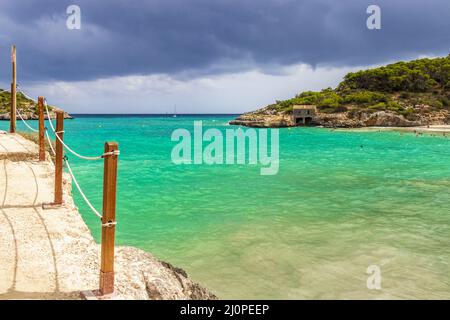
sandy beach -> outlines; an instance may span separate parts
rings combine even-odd
[[[395,131],[399,132],[419,134],[425,134],[443,136],[450,136],[450,125],[432,125],[428,126],[404,127],[373,127],[351,128],[346,128],[332,129],[338,131],[348,131],[369,132]]]

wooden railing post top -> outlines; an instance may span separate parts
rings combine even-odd
[[[116,142],[105,142],[105,149],[107,148],[111,150],[116,149],[118,149],[118,143]]]

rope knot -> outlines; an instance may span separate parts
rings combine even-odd
[[[117,221],[109,221],[106,223],[102,223],[102,227],[104,227],[109,228],[117,225]]]
[[[103,158],[107,156],[111,156],[109,155],[115,156],[119,156],[120,154],[120,150],[113,150],[113,151],[105,153],[101,156]]]

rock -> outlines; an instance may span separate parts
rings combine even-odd
[[[406,119],[403,115],[395,113],[391,111],[382,111],[372,112],[364,110],[350,110],[346,112],[332,113],[324,113],[319,111],[313,121],[312,125],[334,128],[350,128],[375,126],[390,127],[407,127],[429,125],[444,125],[450,123],[450,114],[448,110],[433,111],[427,106],[417,106],[424,112],[420,112],[413,114]],[[274,128],[291,127],[296,125],[293,121],[291,113],[280,112],[275,110],[271,106],[252,112],[246,113],[229,122],[230,125],[241,125],[249,127],[268,128]]]
[[[133,247],[118,247],[116,250],[116,272],[117,276],[116,283],[116,288],[121,297],[128,299],[150,299],[154,300],[181,299],[208,300],[213,299],[217,299],[217,297],[201,286],[189,279],[187,274],[184,270],[175,267],[168,263],[164,262],[158,260],[149,253]]]
[[[21,116],[22,116],[24,120],[38,120],[38,116],[36,113],[29,111],[24,111],[26,112],[21,112]],[[0,120],[10,120],[10,113],[8,112],[6,113],[0,114]],[[64,112],[64,118],[67,119],[73,119],[73,117],[69,114],[66,112]],[[56,117],[56,115],[54,111],[49,111],[50,113],[50,117],[53,119],[57,118]],[[45,114],[44,113],[44,118],[47,119],[47,115]],[[21,117],[17,116],[17,120],[20,120],[20,118]]]
[[[291,115],[287,114],[280,113],[276,113],[272,112],[262,113],[248,113],[241,116],[236,119],[229,122],[229,124],[234,125],[241,125],[250,127],[267,128],[272,128],[289,127],[294,126]]]
[[[372,126],[399,127],[418,126],[422,124],[418,121],[411,121],[406,119],[401,115],[390,113],[384,111],[380,111],[366,116],[362,120],[365,126]]]

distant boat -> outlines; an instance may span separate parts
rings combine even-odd
[[[174,118],[176,118],[177,117],[176,106],[175,104],[174,109],[173,119]]]

